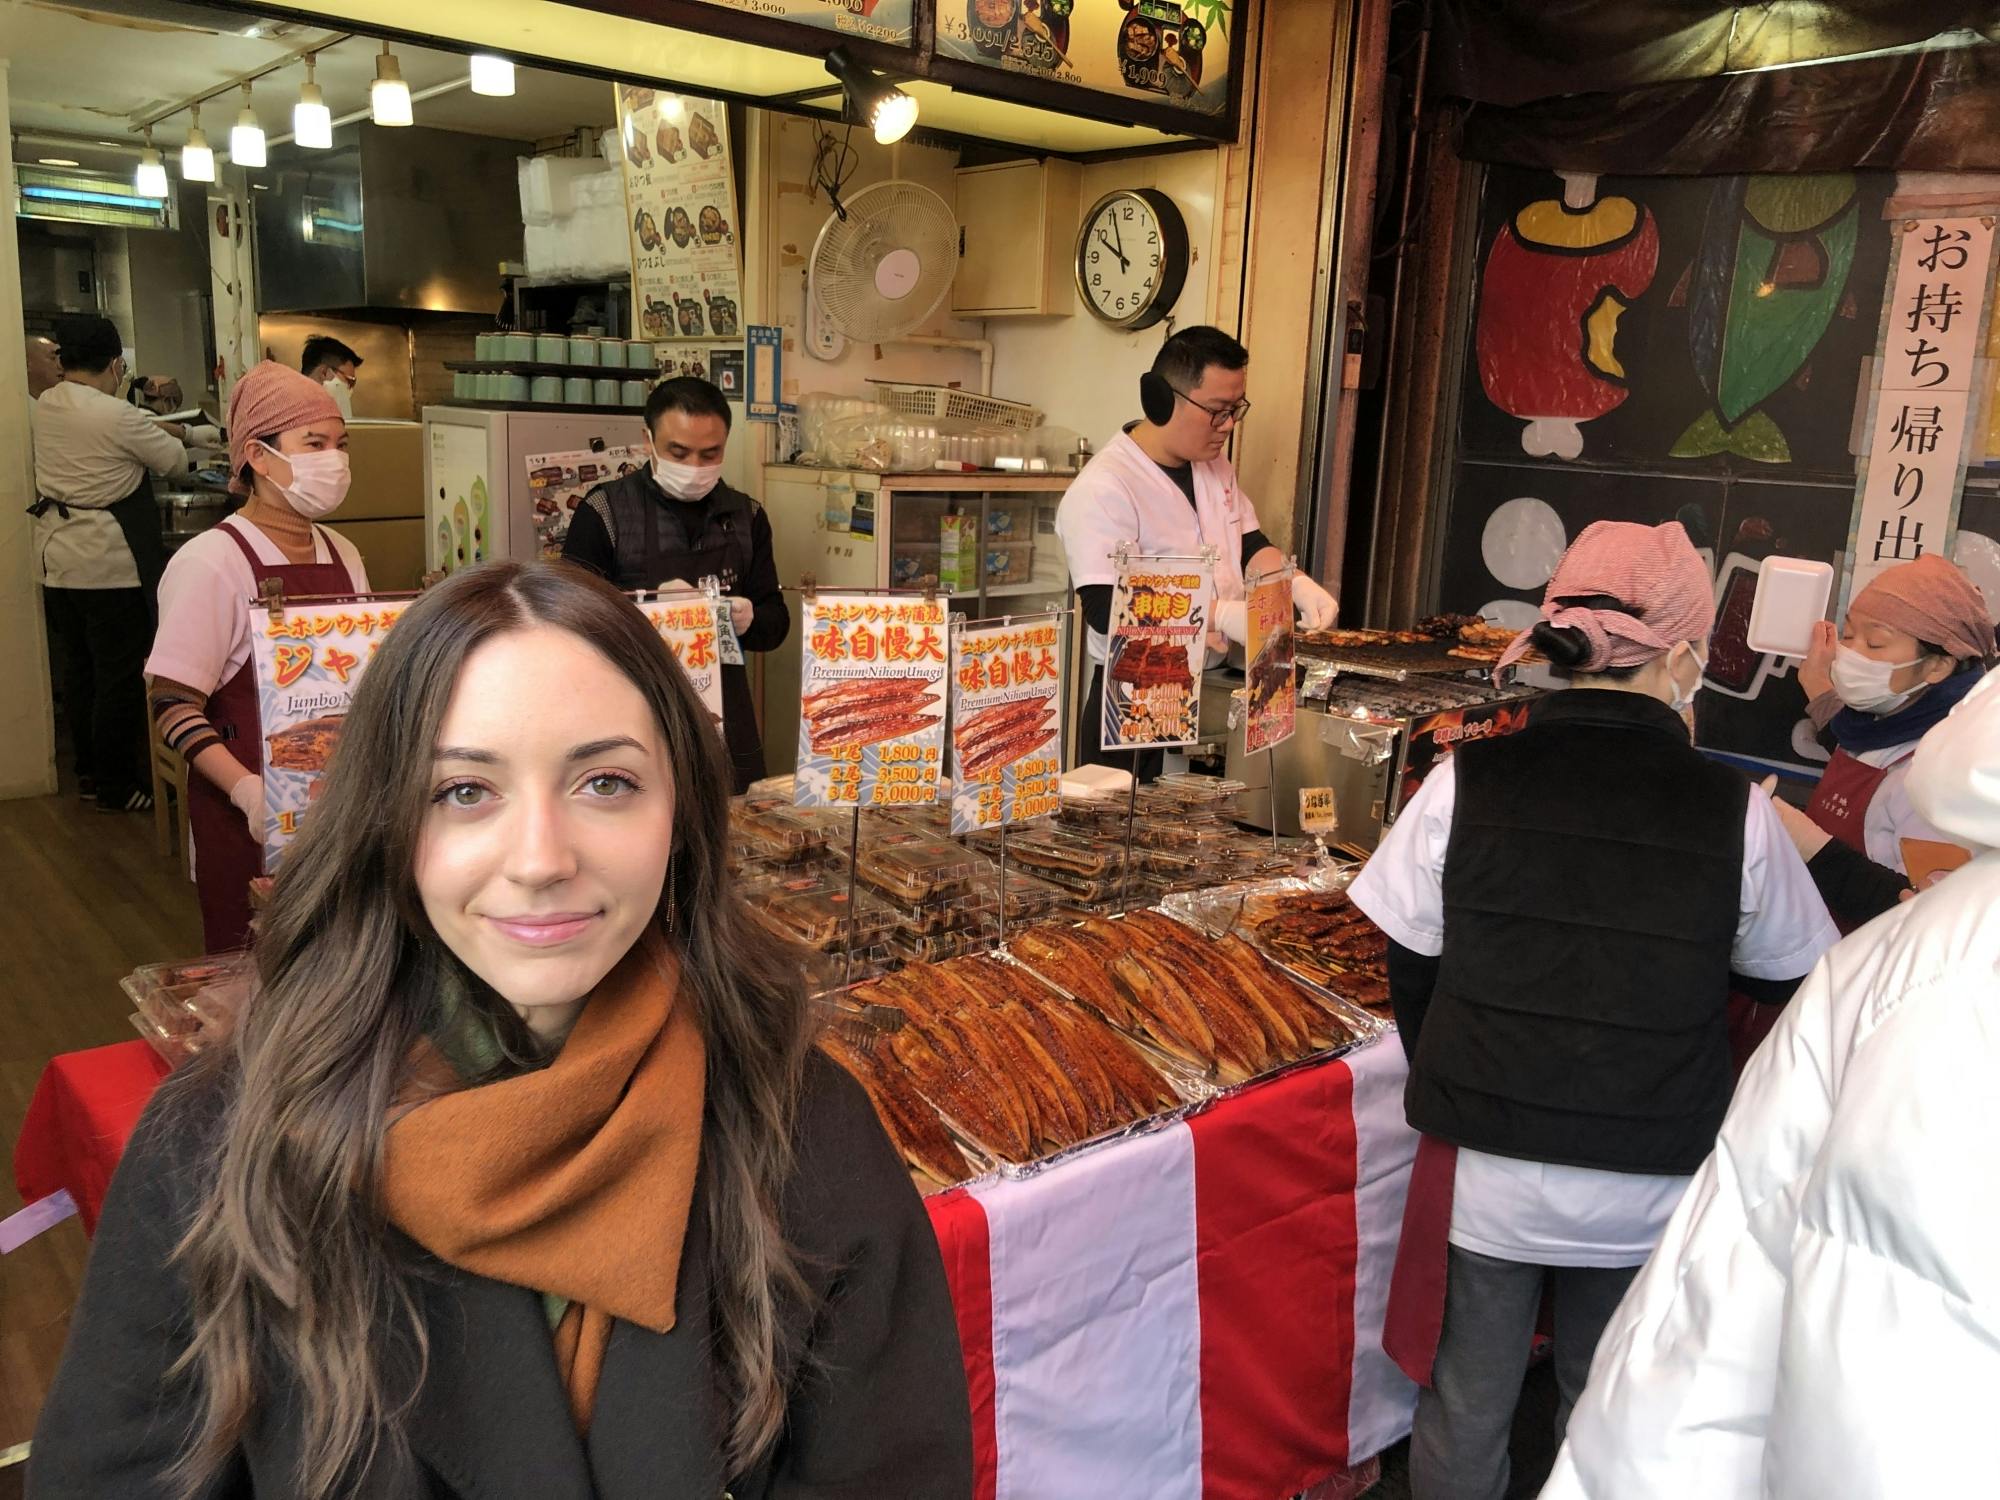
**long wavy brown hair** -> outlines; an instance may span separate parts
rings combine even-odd
[[[428,924],[412,876],[440,726],[466,657],[495,635],[537,625],[559,626],[592,644],[644,694],[663,732],[675,788],[674,854],[653,930],[680,953],[681,1004],[693,1004],[708,1048],[700,1207],[713,1249],[713,1323],[730,1415],[725,1457],[740,1472],[772,1444],[784,1418],[782,1304],[804,1287],[778,1217],[808,1036],[799,973],[780,946],[757,936],[725,865],[728,766],[710,718],[650,623],[610,585],[568,565],[497,562],[460,572],[415,602],[390,632],[356,692],[321,797],[283,865],[253,949],[256,986],[229,1046],[214,1049],[183,1087],[217,1086],[223,1098],[219,1143],[193,1224],[176,1252],[192,1287],[194,1331],[177,1373],[198,1382],[200,1426],[177,1474],[190,1495],[221,1471],[252,1420],[272,1370],[296,1383],[303,1458],[294,1493],[311,1500],[337,1493],[375,1465],[408,1461],[401,1423],[421,1381],[426,1333],[380,1206],[381,1163],[388,1120],[415,1044],[437,1024],[446,988],[469,994],[487,1015],[516,1067],[537,1066],[535,1042],[516,1014],[462,968]],[[391,1346],[415,1351],[411,1370],[383,1352]]]

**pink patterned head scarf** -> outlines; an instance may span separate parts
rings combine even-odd
[[[1956,659],[1987,658],[1995,652],[1994,624],[1982,596],[1961,569],[1940,554],[1925,554],[1914,561],[1886,569],[1850,601],[1850,608],[1944,650]]]
[[[251,491],[241,479],[250,443],[317,422],[342,420],[338,407],[323,386],[299,372],[266,359],[254,367],[236,382],[231,394],[228,417],[232,493],[248,497]]]
[[[1684,641],[1706,641],[1714,623],[1714,580],[1680,524],[1672,522],[1652,527],[1631,523],[1601,521],[1590,524],[1564,554],[1546,589],[1540,614],[1549,624],[1582,632],[1590,653],[1574,670],[1586,674],[1643,665]],[[1530,650],[1532,630],[1519,634],[1500,658],[1499,667],[1507,666]],[[1620,602],[1622,609],[1578,602],[1603,597]]]

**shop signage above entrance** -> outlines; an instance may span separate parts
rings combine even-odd
[[[699,0],[700,4],[798,24],[896,46],[913,46],[915,0]]]
[[[1225,116],[1231,99],[1232,30],[1241,23],[1239,0],[937,0],[935,52],[940,58],[1022,74],[1200,116]]]

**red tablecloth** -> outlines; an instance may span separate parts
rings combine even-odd
[[[1402,1124],[1403,1057],[1393,1036],[1340,1060],[1272,1079],[1170,1125],[1095,1148],[1028,1177],[994,1179],[932,1199],[929,1206],[955,1299],[975,1418],[979,1500],[1026,1496],[1041,1500],[1144,1494],[1150,1500],[1282,1500],[1362,1462],[1407,1431],[1415,1391],[1380,1348],[1390,1279],[1416,1138]],[[57,1057],[40,1082],[15,1152],[16,1180],[26,1201],[67,1188],[91,1229],[125,1140],[164,1069],[143,1041]]]
[[[65,1189],[71,1194],[86,1232],[94,1230],[106,1190],[125,1143],[152,1093],[168,1069],[153,1048],[140,1040],[57,1056],[47,1065],[28,1107],[14,1157],[16,1185],[25,1204]]]

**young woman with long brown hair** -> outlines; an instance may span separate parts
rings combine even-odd
[[[970,1422],[951,1304],[925,1213],[862,1094],[811,1049],[796,963],[751,927],[725,863],[727,763],[707,716],[651,627],[612,587],[565,566],[497,563],[457,575],[410,607],[362,680],[323,796],[282,871],[253,953],[257,985],[232,1038],[168,1080],[141,1123],[108,1197],[69,1344],[36,1435],[28,1488],[36,1496],[640,1497],[969,1496]]]

